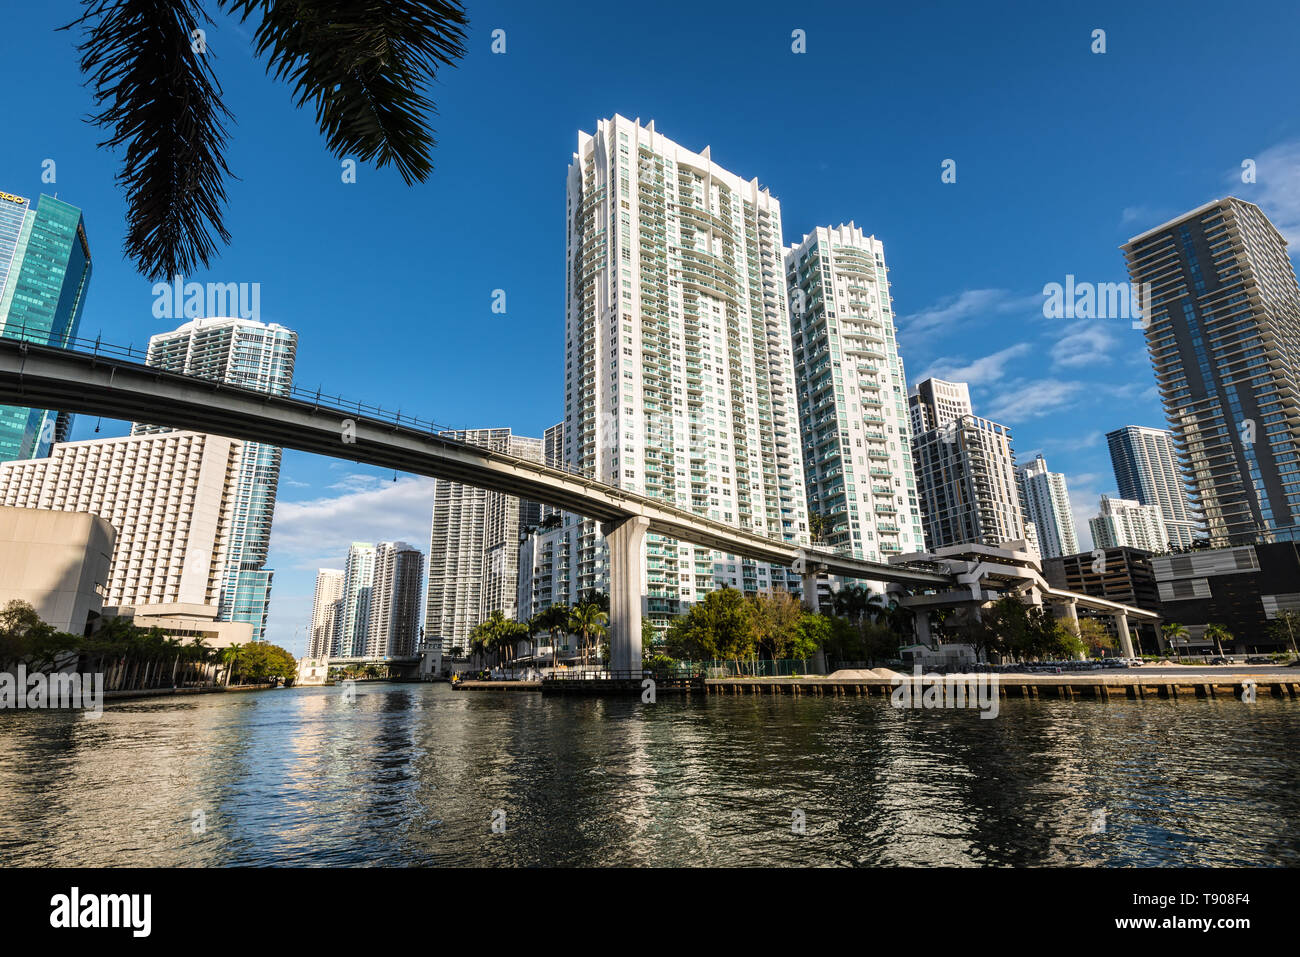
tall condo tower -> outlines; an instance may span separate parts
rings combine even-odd
[[[1138,426],[1127,426],[1107,434],[1106,438],[1121,499],[1159,506],[1171,547],[1185,548],[1192,545],[1196,524],[1189,510],[1186,488],[1179,472],[1178,459],[1172,434],[1168,431]]]
[[[44,194],[34,209],[27,198],[0,191],[0,335],[53,346],[64,346],[77,335],[91,275],[91,257],[81,209]],[[0,406],[0,462],[17,459],[42,458],[48,455],[52,442],[66,440],[72,417],[52,410]]]
[[[891,555],[922,550],[924,539],[912,459],[905,372],[897,346],[882,243],[852,224],[818,228],[784,253],[791,309],[791,327],[809,519],[814,531],[836,551],[862,559],[884,560]]]
[[[1021,493],[1025,520],[1034,525],[1040,555],[1045,559],[1077,554],[1079,549],[1065,478],[1062,473],[1050,472],[1042,455],[1038,455],[1033,462],[1017,469],[1017,478]]]
[[[792,542],[807,543],[808,533],[778,202],[756,179],[745,180],[712,161],[709,148],[694,153],[640,122],[618,116],[597,122],[595,134],[581,133],[568,173],[566,241],[566,446],[570,468],[606,482],[666,500],[728,524]],[[646,611],[653,621],[678,612],[722,583],[753,593],[777,587],[799,590],[800,578],[784,570],[651,535],[647,541]],[[607,575],[595,524],[583,527],[575,576],[578,592],[607,588]]]
[[[1165,410],[1196,511],[1213,545],[1245,544],[1259,539],[1300,541],[1300,289],[1281,234],[1257,206],[1230,196],[1204,205],[1132,239],[1122,246],[1132,281],[1150,290],[1146,339]]]
[[[329,657],[333,649],[333,638],[335,626],[340,611],[344,582],[344,570],[328,569],[319,569],[317,574],[310,629],[308,637],[307,658]]]
[[[360,657],[364,655],[375,566],[375,548],[372,544],[357,542],[351,544],[345,564],[343,587],[338,614],[335,621],[332,657]]]
[[[423,586],[424,556],[417,548],[404,542],[384,542],[376,546],[365,650],[367,658],[414,657],[418,646],[421,616],[420,600]]]
[[[274,395],[288,395],[291,391],[298,334],[279,325],[238,318],[199,318],[186,323],[176,330],[151,337],[145,364],[174,372],[211,379]],[[263,640],[269,607],[273,570],[266,568],[282,453],[280,448],[262,443],[246,442],[237,492],[235,532],[224,574],[219,616],[223,620],[251,622],[255,641]],[[150,424],[135,423],[132,434],[166,431]]]
[[[540,506],[509,495],[436,478],[432,511],[424,629],[426,641],[442,640],[444,654],[456,647],[467,648],[470,629],[499,609],[508,619],[518,615],[519,544],[525,530],[540,522]],[[535,462],[543,460],[543,440],[513,435],[509,428],[448,431],[443,434],[462,441]]]

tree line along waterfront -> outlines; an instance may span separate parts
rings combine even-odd
[[[106,692],[175,689],[195,689],[255,685],[293,684],[298,662],[288,650],[262,641],[214,649],[197,636],[187,640],[164,633],[162,629],[138,627],[125,617],[104,618],[93,632],[83,636],[60,631],[41,619],[30,603],[15,599],[0,608],[0,671],[15,672],[23,664],[28,674],[59,672],[103,675]]]
[[[727,586],[713,591],[658,631],[644,618],[642,624],[643,663],[653,669],[670,669],[689,662],[730,662],[733,674],[758,673],[774,662],[808,662],[821,653],[829,666],[852,663],[871,666],[900,662],[904,648],[913,644],[915,612],[892,598],[860,586],[847,586],[830,595],[825,611],[812,611],[787,591],[748,595]],[[1030,605],[1011,595],[992,603],[976,621],[947,609],[929,612],[931,633],[937,646],[967,644],[981,661],[1008,663],[1107,657],[1116,653],[1118,641],[1099,620],[1058,618],[1046,607]],[[594,591],[572,606],[555,603],[525,621],[512,620],[498,610],[471,631],[468,647],[452,646],[450,655],[477,668],[552,667],[600,665],[608,659],[608,596]],[[1164,628],[1166,639],[1176,639],[1183,627],[1174,622]],[[549,639],[549,653],[543,653],[539,635]]]

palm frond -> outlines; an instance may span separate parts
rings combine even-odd
[[[424,92],[440,66],[451,65],[464,54],[466,16],[461,4],[449,0],[222,0],[224,6],[245,21],[256,11],[262,15],[254,37],[257,54],[267,58],[267,73],[293,84],[297,107],[314,104],[317,122],[331,152],[339,158],[354,156],[382,167],[394,165],[407,184],[425,180],[433,168],[431,155],[436,143],[428,121],[437,108]]]
[[[230,237],[222,222],[225,199],[224,178],[231,174],[222,155],[227,134],[222,121],[232,118],[220,100],[220,88],[207,63],[208,53],[196,52],[191,40],[200,23],[210,22],[196,0],[83,0],[84,15],[60,29],[82,26],[81,67],[99,110],[89,120],[112,133],[100,148],[127,147],[117,181],[127,201],[127,230],[123,250],[141,273],[152,279],[192,272],[196,265],[208,265],[215,251],[214,234],[224,245]]]

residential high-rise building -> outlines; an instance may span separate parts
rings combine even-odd
[[[105,606],[199,605],[217,607],[223,585],[223,573],[236,532],[236,500],[244,443],[225,437],[182,431],[57,444],[47,458],[0,463],[0,505],[92,513],[111,523],[118,532],[104,602]]]
[[[53,346],[66,346],[78,333],[91,274],[91,256],[80,208],[43,194],[34,209],[27,198],[0,191],[0,335]],[[63,441],[69,432],[71,417],[53,410],[0,406],[0,461],[46,457],[54,441]]]
[[[1010,429],[970,413],[967,385],[927,379],[913,389],[909,399],[912,422],[929,428],[913,437],[913,460],[920,497],[926,548],[931,549],[960,544],[983,544],[997,547],[1007,542],[1031,540],[1021,505]]]
[[[924,380],[911,389],[909,395],[909,410],[913,434],[917,434],[941,427],[964,416],[973,415],[968,384],[943,380],[932,377]]]
[[[1169,543],[1160,508],[1155,505],[1143,505],[1137,501],[1113,498],[1102,494],[1100,501],[1100,512],[1098,516],[1088,520],[1095,548],[1102,549],[1121,547],[1137,548],[1150,552],[1162,552],[1168,549]]]
[[[1049,472],[1044,458],[1040,453],[1033,462],[1017,469],[1017,477],[1021,493],[1025,521],[1034,525],[1039,553],[1044,559],[1076,554],[1079,548],[1065,478],[1062,473]]]
[[[1212,545],[1248,543],[1257,539],[1300,540],[1300,288],[1282,236],[1258,207],[1231,196],[1208,203],[1130,240],[1122,246],[1132,281],[1149,292],[1145,334],[1162,400],[1193,501]]]
[[[151,336],[145,364],[174,372],[215,380],[274,395],[288,395],[291,391],[298,334],[284,327],[245,318],[197,318],[170,332]],[[266,567],[282,452],[278,447],[249,441],[245,446],[237,492],[236,523],[223,579],[219,618],[252,623],[255,642],[264,638],[274,571]],[[166,430],[146,423],[135,423],[131,434],[144,434]]]
[[[1192,545],[1196,524],[1189,510],[1186,488],[1179,473],[1178,460],[1172,434],[1168,431],[1138,426],[1128,426],[1111,432],[1106,436],[1120,497],[1147,505],[1159,506],[1171,547],[1185,548]]]
[[[365,655],[371,658],[396,657],[413,657],[416,653],[420,635],[421,607],[420,600],[423,586],[424,556],[417,548],[404,542],[386,542],[376,545],[372,588],[369,604],[369,617],[365,642]]]
[[[332,653],[336,622],[340,613],[344,582],[344,570],[319,569],[317,574],[306,658],[326,658]]]
[[[342,595],[334,629],[334,639],[331,657],[360,657],[364,656],[375,564],[375,547],[370,543],[354,542],[350,546],[345,565]]]
[[[819,227],[785,252],[786,281],[791,301],[791,328],[809,520],[820,537],[835,550],[857,558],[878,560],[924,548],[921,514],[913,472],[906,379],[897,345],[882,243],[851,223],[834,228]]]
[[[567,178],[565,439],[569,468],[611,484],[660,498],[734,526],[792,542],[807,543],[808,531],[778,201],[754,179],[745,180],[712,161],[708,147],[696,154],[647,126],[618,115],[598,122],[594,134],[580,133]],[[753,592],[779,587],[798,591],[800,578],[784,569],[722,555],[692,545],[651,536],[647,540],[646,611],[653,622],[680,610],[722,583]],[[593,522],[582,528],[575,574],[578,592],[607,588],[603,549]]]
[[[499,609],[509,619],[518,615],[519,545],[525,530],[540,523],[540,506],[505,494],[436,478],[432,511],[425,616],[425,641],[442,640],[444,654],[454,647],[467,648],[470,629]],[[450,431],[443,433],[458,440],[534,461],[543,460],[543,440],[513,435],[509,428]]]

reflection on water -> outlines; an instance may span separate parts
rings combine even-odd
[[[762,697],[592,700],[453,691],[444,685],[361,684],[354,705],[336,687],[150,700],[108,706],[100,721],[62,712],[0,712],[0,864],[55,865],[932,865],[1300,865],[1300,761],[1294,754],[1300,707],[1286,702],[1185,701],[1097,702],[1004,701],[999,719],[981,721],[976,711],[896,711],[882,699]],[[806,834],[791,832],[796,809],[806,816]],[[491,832],[497,810],[504,811],[505,833]]]

